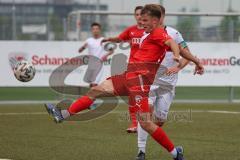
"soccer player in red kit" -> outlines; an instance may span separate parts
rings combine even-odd
[[[136,25],[131,26],[127,28],[121,33],[116,37],[105,38],[102,42],[129,42],[131,47],[129,59],[130,64],[133,60],[133,57],[136,52],[138,51],[141,37],[143,36],[144,30],[141,21],[141,11],[143,7],[144,6],[136,6],[134,12],[134,16],[137,23]],[[131,123],[127,130],[128,133],[136,133],[137,131],[137,120],[136,115],[137,109],[134,103],[132,102],[135,102],[131,99],[135,97],[133,97],[129,96],[129,105],[128,110],[129,108],[129,114],[131,119]]]
[[[149,4],[144,6],[141,13],[144,29],[146,33],[141,39],[141,43],[138,51],[134,54],[133,59],[128,68],[126,72],[120,75],[113,76],[103,82],[99,85],[90,89],[88,93],[75,101],[71,105],[67,110],[61,110],[51,104],[46,104],[46,108],[50,115],[54,118],[56,122],[60,123],[70,116],[74,115],[81,111],[86,109],[93,103],[96,98],[101,97],[107,96],[128,95],[135,95],[135,104],[138,108],[139,112],[139,122],[142,128],[150,134],[154,140],[158,142],[162,146],[170,153],[172,154],[174,160],[184,160],[183,156],[182,151],[175,147],[162,128],[158,126],[151,120],[150,109],[148,103],[148,99],[149,89],[154,80],[156,72],[159,67],[159,65],[165,56],[166,50],[170,47],[173,53],[173,59],[179,62],[179,48],[177,44],[167,34],[163,29],[159,27],[159,23],[161,16],[161,10],[159,6],[153,4]]]

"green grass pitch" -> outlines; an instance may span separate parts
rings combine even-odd
[[[16,160],[134,160],[137,152],[137,143],[136,134],[127,134],[125,130],[129,122],[121,117],[127,112],[127,105],[122,104],[116,108],[113,112],[101,118],[87,122],[68,122],[60,124],[54,124],[46,113],[42,105],[0,105],[0,158],[6,158]],[[240,108],[239,104],[234,105],[222,104],[173,104],[171,109],[172,113],[168,123],[164,127],[166,132],[176,145],[183,145],[185,150],[185,156],[187,160],[239,160],[240,154],[239,150],[240,146]],[[149,137],[147,148],[147,160],[172,160],[168,153]],[[183,112],[185,119],[177,118],[173,116]]]
[[[58,99],[62,97],[62,95],[58,94],[51,89],[47,87],[0,87],[0,101],[3,100],[53,100]],[[177,87],[176,90],[176,95],[175,99],[195,99],[210,100],[214,99],[215,100],[223,100],[223,99],[227,100],[229,97],[229,87]],[[234,87],[234,99],[240,99],[240,87]]]

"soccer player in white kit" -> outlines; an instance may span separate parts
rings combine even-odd
[[[101,36],[101,25],[98,23],[95,22],[91,24],[91,27],[92,37],[88,38],[84,44],[79,50],[79,53],[83,52],[87,47],[88,49],[88,53],[91,57],[92,56],[96,58],[89,58],[89,64],[87,72],[87,78],[84,79],[89,83],[90,83],[90,88],[99,84],[102,78],[104,70],[104,67],[99,68],[94,65],[94,63],[102,63],[107,60],[107,57],[113,53],[113,49],[109,49],[107,53],[106,52],[104,49],[104,47],[101,43],[101,41],[105,38]],[[97,58],[98,60],[94,59]]]
[[[175,68],[175,72],[170,72],[174,74],[166,74],[166,72],[170,67],[175,65],[176,62],[173,59],[173,55],[171,51],[167,51],[165,57],[160,66],[157,73],[154,81],[151,87],[149,95],[149,103],[153,108],[152,107],[153,112],[153,116],[157,119],[157,125],[162,126],[167,119],[168,112],[175,95],[175,88],[177,83],[178,77],[178,76],[177,72],[183,68],[187,65],[189,61],[185,59],[182,59],[183,65],[180,67]],[[171,38],[178,44],[182,51],[184,48],[188,53],[189,51],[187,44],[184,40],[181,34],[175,29],[171,27],[167,26],[166,27],[163,23],[165,14],[165,9],[162,5],[161,7],[162,13],[162,18],[161,25],[166,31]],[[136,160],[144,160],[145,158],[146,143],[148,134],[145,130],[144,131],[138,123],[138,154],[136,158]],[[198,74],[203,74],[204,68],[199,66],[201,66],[202,65],[198,65],[198,67],[199,68],[195,68],[195,72]],[[196,57],[195,59],[195,63],[199,63],[197,59]]]

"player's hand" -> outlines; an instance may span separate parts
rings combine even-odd
[[[180,70],[181,69],[177,66],[173,66],[173,67],[168,68],[165,73],[167,76],[174,74],[177,74]]]
[[[195,66],[194,75],[199,74],[200,75],[204,74],[204,68],[202,64],[200,62],[199,64]]]
[[[201,63],[199,58],[195,57],[197,58],[197,61],[194,72],[194,75],[199,74],[200,75],[204,74],[204,67]]]

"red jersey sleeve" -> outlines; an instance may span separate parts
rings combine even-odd
[[[153,34],[152,36],[152,40],[158,45],[163,46],[165,46],[165,42],[170,39],[172,39],[165,31],[164,29],[156,29]]]
[[[131,27],[126,28],[121,34],[120,32],[120,35],[118,37],[119,39],[123,41],[127,41],[131,39],[129,35],[130,35],[130,31]]]

